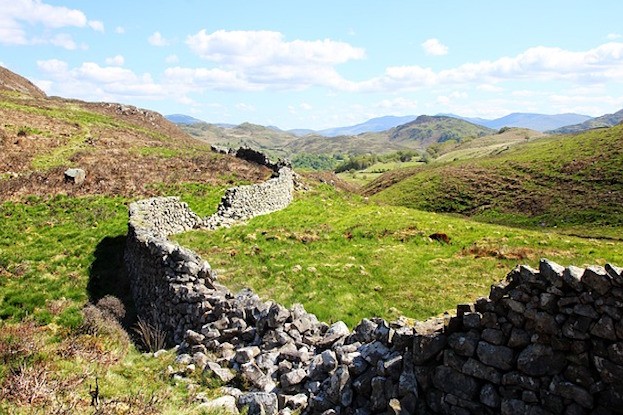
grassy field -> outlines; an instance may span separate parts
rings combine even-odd
[[[560,235],[553,231],[539,232],[480,223],[457,217],[371,203],[358,196],[335,191],[327,186],[320,186],[299,196],[291,206],[282,211],[253,219],[246,225],[210,232],[191,232],[175,237],[179,243],[196,250],[220,272],[220,281],[233,289],[251,287],[264,298],[273,299],[288,305],[299,302],[324,321],[343,320],[352,326],[364,317],[378,316],[393,318],[403,315],[411,318],[424,319],[454,308],[458,303],[471,301],[488,294],[490,285],[502,279],[516,264],[529,264],[536,267],[540,258],[545,257],[566,265],[573,264],[578,266],[604,262],[623,263],[623,242],[582,238]],[[446,233],[452,243],[446,244],[428,238],[432,233]]]

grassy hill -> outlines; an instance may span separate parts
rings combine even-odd
[[[177,369],[174,353],[169,352],[157,359],[143,354],[141,337],[133,331],[136,321],[123,264],[124,241],[127,230],[127,204],[139,198],[157,195],[180,195],[203,215],[215,208],[225,188],[232,184],[262,181],[271,174],[268,170],[231,157],[212,153],[205,142],[191,138],[157,113],[120,104],[92,103],[48,97],[28,81],[2,68],[0,78],[0,248],[0,413],[22,414],[49,413],[92,413],[89,391],[98,377],[101,396],[105,404],[98,413],[121,414],[200,413],[187,383],[174,381],[166,372],[169,365]],[[80,185],[65,182],[63,171],[74,167],[86,170],[86,181]],[[206,385],[210,380],[197,377],[192,382]]]
[[[476,125],[466,121],[451,117],[445,116],[428,116],[422,115],[415,120],[392,129],[388,131],[390,141],[401,143],[416,142],[420,148],[425,148],[432,144],[455,139],[458,140],[469,137],[478,137],[493,133],[495,131],[488,128]]]
[[[555,136],[517,145],[500,154],[483,158],[422,166],[387,173],[364,188],[364,194],[382,202],[431,211],[457,213],[484,220],[517,225],[569,228],[577,227],[594,228],[591,232],[598,234],[605,231],[601,227],[620,229],[623,223],[623,125],[607,129],[591,131],[572,136]]]

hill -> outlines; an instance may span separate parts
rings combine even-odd
[[[343,127],[339,127],[321,130],[316,132],[319,135],[328,137],[332,137],[350,135],[356,135],[369,132],[378,132],[385,131],[397,126],[413,121],[417,116],[384,116],[382,117],[374,118],[362,123],[351,126]]]
[[[514,113],[492,120],[477,118],[467,118],[454,115],[450,115],[488,128],[497,129],[507,127],[526,128],[542,132],[573,124],[580,123],[588,120],[592,118],[585,115],[571,113],[550,115],[533,113]]]
[[[613,114],[608,114],[587,120],[579,124],[569,125],[548,131],[553,134],[562,134],[575,133],[592,129],[610,127],[618,124],[623,121],[623,109]]]
[[[288,155],[284,148],[299,138],[295,135],[281,130],[275,127],[267,127],[249,123],[245,123],[235,126],[226,126],[202,122],[192,124],[180,125],[180,128],[193,137],[206,141],[211,144],[215,144],[235,148],[242,146],[248,146],[265,152],[274,157],[283,157]]]
[[[379,201],[431,211],[457,213],[485,220],[520,225],[538,225],[562,228],[577,226],[623,226],[623,180],[620,173],[623,169],[623,125],[606,129],[591,131],[572,136],[556,136],[519,144],[500,154],[483,158],[423,166],[386,173],[364,188],[364,194]]]
[[[415,143],[420,148],[425,148],[434,143],[438,143],[451,140],[458,140],[469,137],[478,137],[493,133],[491,129],[473,124],[466,121],[446,116],[431,116],[421,115],[413,121],[388,130],[388,137],[390,142],[401,143]]]
[[[194,117],[182,114],[172,114],[170,115],[166,115],[165,118],[171,122],[180,125],[190,125],[205,122],[201,120]]]

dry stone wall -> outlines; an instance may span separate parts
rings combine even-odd
[[[455,315],[409,325],[403,321],[389,322],[376,318],[362,320],[352,331],[342,322],[326,325],[299,305],[288,308],[263,300],[247,289],[235,295],[217,283],[208,263],[191,251],[168,242],[165,236],[205,224],[175,197],[137,202],[131,206],[126,260],[138,309],[147,317],[160,323],[180,347],[178,361],[206,372],[226,383],[247,384],[246,390],[226,388],[240,408],[247,407],[250,414],[286,414],[296,410],[306,414],[556,414],[623,413],[623,270],[614,266],[566,267],[541,259],[538,271],[522,265],[511,271],[503,282],[492,287],[489,297],[457,306]],[[272,185],[291,189],[290,173],[282,171]],[[247,212],[235,218],[249,218]]]

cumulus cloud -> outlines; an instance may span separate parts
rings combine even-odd
[[[531,48],[513,57],[502,57],[496,60],[464,64],[453,68],[437,71],[416,65],[410,66],[388,67],[383,75],[358,83],[355,88],[362,91],[385,91],[422,88],[427,86],[461,84],[495,84],[499,82],[529,80],[533,82],[566,81],[583,84],[595,84],[620,79],[623,75],[623,42],[610,42],[586,51],[570,51],[560,48],[539,46]]]
[[[422,43],[421,45],[426,53],[426,54],[430,55],[439,56],[446,55],[448,52],[448,47],[440,42],[437,38],[431,38]]]
[[[178,63],[179,61],[178,55],[172,54],[170,55],[169,55],[165,58],[165,62],[171,64]]]
[[[66,62],[56,59],[37,61],[38,68],[49,78],[43,81],[47,93],[91,100],[105,100],[128,101],[136,98],[151,99],[175,98],[176,96],[173,89],[155,82],[149,73],[137,74],[131,70],[115,66],[101,66],[93,62],[85,62],[78,66],[71,69]]]
[[[159,31],[155,31],[152,35],[148,37],[148,41],[152,46],[163,47],[161,46],[166,46],[170,44],[169,40],[165,39]]]
[[[366,54],[363,49],[354,47],[347,43],[334,41],[329,39],[310,41],[295,40],[290,42],[285,41],[282,33],[271,31],[229,31],[221,30],[211,33],[202,30],[197,33],[188,37],[186,43],[194,53],[205,59],[225,64],[235,65],[252,66],[277,64],[294,65],[317,64],[332,65],[342,63],[354,59],[362,59]]]
[[[101,21],[89,20],[82,11],[61,6],[48,5],[41,0],[0,0],[0,43],[11,45],[21,45],[47,43],[69,49],[75,49],[77,45],[64,34],[59,34],[46,39],[28,34],[25,26],[28,25],[28,32],[33,31],[32,26],[42,26],[47,29],[59,29],[67,27],[90,28],[97,31],[104,31],[104,26]]]

